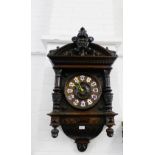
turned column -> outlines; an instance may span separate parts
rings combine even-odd
[[[51,115],[51,125],[54,128],[51,130],[51,134],[53,138],[56,138],[58,136],[59,130],[57,128],[60,124],[60,118],[57,116],[52,115],[54,113],[56,113],[60,111],[60,106],[62,98],[61,82],[61,79],[62,69],[54,69],[55,73],[55,86],[53,90],[54,92],[52,93],[53,101],[53,111]]]
[[[110,84],[110,71],[112,70],[104,70],[105,80],[105,84],[104,93],[105,91],[104,96],[105,105],[105,109],[108,113],[108,111],[112,111],[112,104],[113,94],[110,92],[112,92]]]
[[[106,125],[108,128],[106,129],[107,135],[107,136],[112,137],[114,133],[114,129],[113,131],[112,127],[115,123],[114,122],[114,117],[116,114],[117,113],[113,113],[112,110],[112,105],[113,95],[110,84],[110,73],[111,69],[107,70],[104,70],[105,80],[105,92],[104,96],[105,106],[105,111],[107,112],[106,119]]]
[[[60,109],[60,103],[62,98],[61,83],[61,79],[62,69],[54,69],[55,73],[55,87],[53,91],[55,92],[52,94],[53,100],[53,110],[54,112],[58,112]]]

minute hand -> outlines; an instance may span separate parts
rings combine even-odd
[[[80,83],[78,83],[78,87],[81,92],[85,91],[84,90],[81,86]]]

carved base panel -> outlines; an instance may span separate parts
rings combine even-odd
[[[75,141],[77,145],[78,150],[82,152],[86,150],[89,142],[92,138],[94,138],[99,135],[102,130],[104,125],[104,121],[103,118],[97,117],[80,117],[76,116],[78,117],[69,117],[61,118],[61,123],[62,129],[67,136],[75,140]]]
[[[82,152],[86,150],[88,145],[89,141],[94,138],[100,134],[104,126],[107,126],[106,132],[108,137],[112,137],[114,133],[114,131],[112,128],[113,125],[115,125],[114,118],[114,117],[118,114],[111,111],[112,112],[98,113],[74,113],[57,113],[53,112],[48,114],[51,118],[51,126],[54,128],[51,130],[51,134],[53,138],[56,138],[58,136],[59,130],[56,128],[61,125],[62,129],[67,136],[75,140],[75,142],[77,145],[78,150]]]

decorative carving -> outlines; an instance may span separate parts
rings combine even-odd
[[[113,125],[115,125],[114,120],[114,116],[118,114],[114,113],[106,117],[106,124],[108,128],[106,129],[107,135],[107,136],[112,137],[114,133],[114,130],[112,128]]]
[[[88,48],[89,44],[90,43],[95,39],[92,37],[88,37],[88,33],[87,35],[85,28],[82,27],[79,32],[77,36],[78,37],[74,36],[72,39],[72,41],[77,45],[77,49],[80,53],[80,49],[85,48],[85,49]]]
[[[51,130],[51,134],[53,138],[56,138],[58,136],[59,130],[55,128]]]
[[[84,152],[87,148],[88,142],[89,144],[89,139],[76,139],[75,142],[77,143],[77,147],[80,152]]]
[[[106,129],[107,135],[107,136],[112,137],[113,137],[114,131],[111,127],[109,127]]]
[[[53,138],[56,138],[58,136],[59,130],[56,128],[60,125],[59,118],[60,117],[56,117],[52,116],[51,119],[51,125],[54,129],[51,130],[51,134]],[[50,116],[51,116],[51,114],[47,114]]]
[[[103,123],[101,122],[101,118],[99,117],[78,117],[80,118],[76,117],[65,117],[67,118],[63,118],[61,121],[61,125],[62,124],[72,125],[70,124],[74,125],[78,125],[82,124],[89,125],[95,125]]]
[[[82,27],[79,32],[77,36],[76,38],[76,36],[72,38],[72,40],[76,46],[73,50],[73,52],[72,50],[73,54],[82,56],[86,56],[87,55],[92,53],[90,52],[93,52],[92,48],[90,47],[89,46],[90,43],[94,40],[93,37],[88,37],[88,34],[87,34],[85,29]],[[95,50],[94,53],[95,55]]]
[[[93,37],[89,37],[87,33],[86,32],[85,28],[82,27],[79,32],[78,35],[73,37],[72,39],[73,43],[68,44],[60,48],[59,47],[55,50],[51,50],[48,55],[48,57],[57,56],[70,56],[68,57],[74,56],[78,56],[82,57],[89,56],[111,56],[116,57],[116,52],[114,51],[109,50],[107,47],[105,48],[96,44],[92,43],[94,39]]]

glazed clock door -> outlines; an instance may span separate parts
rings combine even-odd
[[[65,91],[64,89],[65,95],[65,96],[69,104],[74,107],[80,109],[87,109],[92,107],[97,103],[100,98],[102,91],[99,81],[94,77],[90,75],[75,75],[68,79],[65,85]]]

